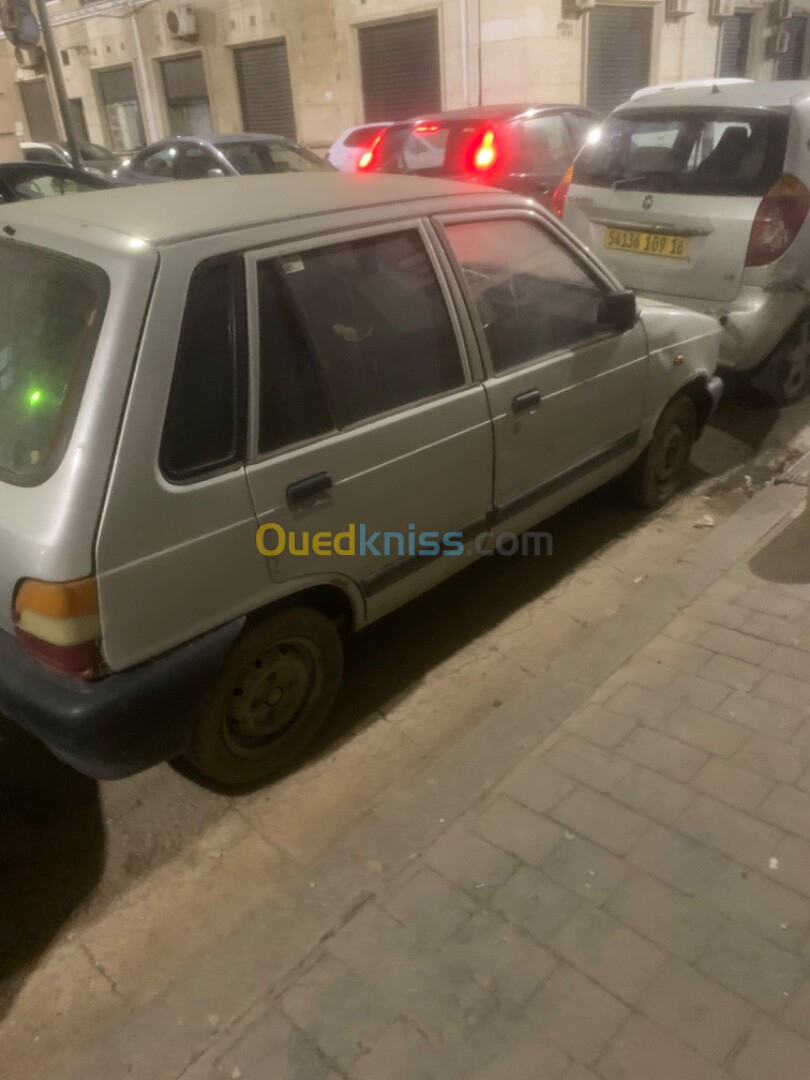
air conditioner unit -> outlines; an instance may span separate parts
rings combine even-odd
[[[198,23],[195,9],[189,5],[177,5],[168,9],[165,16],[165,23],[169,36],[173,39],[186,41],[196,39],[199,35]]]
[[[735,12],[735,0],[710,0],[709,13],[710,19],[722,19],[733,16]]]
[[[35,46],[26,48],[18,47],[14,49],[15,60],[18,67],[24,69],[30,70],[39,69],[45,65],[45,52],[42,46]]]
[[[690,0],[666,0],[666,14],[667,18],[681,18],[692,13],[689,7]]]
[[[772,0],[769,7],[769,16],[772,23],[780,23],[786,20],[790,16],[792,0]]]
[[[596,7],[596,0],[563,0],[563,13],[567,18],[577,17]]]
[[[789,52],[791,40],[789,31],[781,30],[773,35],[772,42],[772,48],[774,56],[784,55]]]

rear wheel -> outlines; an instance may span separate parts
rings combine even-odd
[[[332,620],[313,608],[289,608],[275,612],[244,632],[232,648],[194,728],[188,759],[204,776],[227,785],[244,785],[271,778],[286,769],[320,730],[334,702],[342,676],[343,654],[341,639]]]
[[[697,413],[693,401],[684,395],[678,395],[666,406],[658,421],[650,443],[644,452],[625,475],[625,485],[633,501],[645,508],[656,509],[664,505],[675,493],[680,485],[691,455],[698,431]]]
[[[784,405],[795,403],[804,397],[810,385],[810,320],[804,320],[793,330],[784,344],[772,361],[772,370],[768,384],[768,393],[777,404]]]

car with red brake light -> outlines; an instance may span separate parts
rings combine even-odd
[[[598,125],[600,117],[588,109],[575,105],[493,105],[436,113],[389,125],[381,130],[358,161],[358,171],[423,175],[481,182],[530,196],[547,205],[574,157],[586,140],[588,133]]]
[[[810,81],[719,83],[652,90],[619,106],[592,135],[555,194],[554,205],[568,227],[607,264],[626,285],[648,295],[716,316],[723,327],[721,362],[728,372],[764,390],[780,405],[802,399],[810,383]]]

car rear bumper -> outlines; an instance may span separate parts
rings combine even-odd
[[[101,780],[124,777],[181,754],[186,749],[195,715],[227,652],[245,624],[241,618],[137,668],[107,676],[94,682],[83,682],[49,670],[26,653],[11,634],[0,632],[0,713],[43,742],[59,758],[84,774]]]
[[[720,344],[720,362],[723,367],[741,372],[753,371],[766,361],[808,305],[808,297],[799,291],[769,290],[754,286],[744,286],[734,301],[722,302],[656,294],[645,294],[655,299],[678,305],[713,316],[720,321],[722,328]]]

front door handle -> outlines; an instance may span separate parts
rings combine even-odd
[[[537,389],[533,389],[521,393],[515,396],[512,401],[511,407],[513,412],[519,412],[534,408],[541,403],[541,392]]]
[[[324,471],[313,475],[289,485],[286,490],[286,501],[289,506],[302,502],[330,489],[333,483],[330,474]]]

